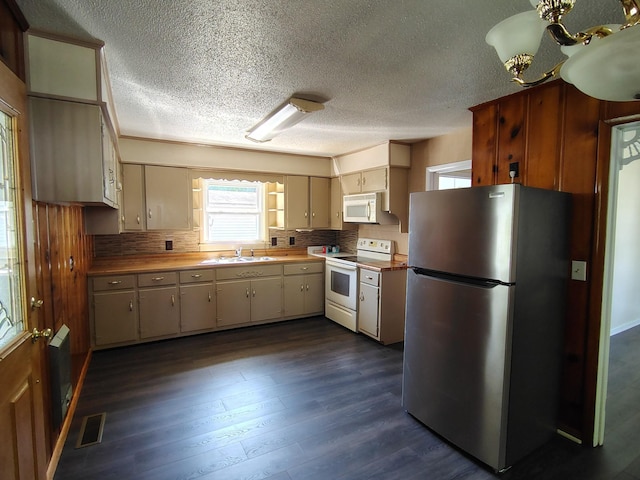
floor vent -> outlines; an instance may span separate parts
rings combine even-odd
[[[106,413],[102,413],[86,416],[83,418],[81,427],[76,446],[76,448],[81,448],[101,443],[106,415]]]

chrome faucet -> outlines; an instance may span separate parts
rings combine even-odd
[[[238,257],[241,257],[242,255],[242,247],[238,247],[235,251],[235,255]]]
[[[251,254],[251,257],[254,257],[254,249],[252,249],[250,250]]]

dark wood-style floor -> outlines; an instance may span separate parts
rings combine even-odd
[[[489,479],[497,476],[442,440],[403,411],[401,404],[402,346],[385,347],[320,317],[240,330],[221,332],[95,353],[56,475],[55,480],[268,479],[274,480],[395,479]],[[612,385],[619,383],[629,392],[611,399],[607,446],[598,449],[584,448],[559,436],[500,476],[504,480],[521,479],[640,479],[640,383],[639,368],[629,368],[628,361],[640,366],[640,338],[635,338],[634,356],[621,361],[612,360]],[[82,416],[107,412],[102,444],[75,449]],[[634,372],[632,378],[618,380],[626,369]]]

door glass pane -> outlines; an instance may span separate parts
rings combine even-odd
[[[21,307],[22,291],[19,232],[18,231],[17,194],[14,141],[13,137],[12,118],[0,111],[0,258],[0,347],[6,345],[17,335],[23,331],[24,327]]]

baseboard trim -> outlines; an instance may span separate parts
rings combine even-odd
[[[71,425],[83,386],[90,362],[92,352],[90,349],[86,357],[80,373],[76,387],[64,421],[47,468],[46,476],[47,480],[53,480]]]

